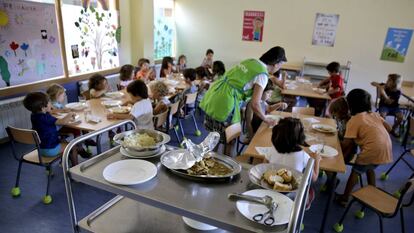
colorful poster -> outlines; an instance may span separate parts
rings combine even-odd
[[[333,47],[335,42],[336,32],[339,20],[339,15],[337,14],[329,14],[317,13],[316,16],[313,35],[312,40],[312,45],[323,46]]]
[[[414,30],[409,29],[389,28],[386,36],[383,48],[381,55],[381,60],[399,62],[403,63],[405,59],[410,42]]]
[[[247,41],[257,41],[261,42],[263,37],[263,33],[264,21],[265,12],[263,11],[244,11],[243,27],[242,36],[242,40]]]

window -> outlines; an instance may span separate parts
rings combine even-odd
[[[175,35],[175,29],[174,6],[174,0],[154,0],[154,59],[157,60],[161,59],[166,56],[173,56],[175,53],[175,44],[176,40]]]
[[[66,53],[69,75],[102,70],[117,67],[119,66],[119,55],[118,44],[120,41],[119,15],[116,2],[115,0],[92,0],[88,1],[74,0],[63,0],[62,9],[63,24],[65,40]]]

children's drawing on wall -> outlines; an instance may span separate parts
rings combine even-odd
[[[257,41],[261,42],[263,37],[263,33],[264,19],[265,12],[263,11],[244,11],[243,27],[242,36],[242,40],[247,41]]]
[[[381,60],[399,62],[403,63],[405,59],[411,39],[413,33],[412,29],[389,28],[386,36],[383,48],[381,55]]]
[[[29,83],[59,76],[63,74],[59,44],[54,41],[57,36],[57,26],[55,23],[55,8],[54,4],[41,3],[18,0],[3,0],[0,6],[0,73],[1,77],[0,84],[0,88]],[[52,44],[51,41],[52,37],[54,39]]]
[[[79,53],[78,46],[77,44],[75,45],[71,45],[72,58],[79,58]]]
[[[74,33],[65,33],[66,49],[73,55],[68,58],[69,73],[85,72],[95,70],[99,70],[111,68],[119,65],[119,54],[112,51],[118,51],[118,45],[116,37],[116,33],[118,28],[118,13],[116,9],[112,9],[109,7],[116,4],[109,4],[108,1],[82,1],[82,3],[64,3],[62,7],[64,26],[65,30],[69,30]]]

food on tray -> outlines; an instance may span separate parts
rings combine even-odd
[[[323,125],[315,125],[315,129],[317,129],[321,131],[328,132],[332,132],[333,130],[331,127]]]
[[[207,158],[203,158],[200,162],[198,162],[189,169],[187,169],[187,173],[190,175],[203,175],[220,176],[224,176],[232,172],[232,170],[228,167],[215,159],[211,157]]]
[[[112,113],[121,114],[125,114],[130,112],[131,108],[127,106],[118,106],[120,107],[116,107],[109,109]]]
[[[152,137],[146,133],[141,133],[143,134],[138,133],[134,133],[124,137],[123,144],[124,146],[139,147],[147,147],[154,146],[156,145],[156,141],[155,138]]]
[[[283,191],[290,191],[297,188],[297,182],[292,173],[290,170],[283,168],[282,169],[276,170],[272,169],[268,170],[264,173],[263,174],[262,179],[272,186],[274,190]]]

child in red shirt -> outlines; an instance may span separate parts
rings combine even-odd
[[[334,99],[340,97],[344,95],[344,84],[342,76],[340,74],[340,64],[337,62],[332,62],[328,64],[326,68],[330,76],[327,78],[321,81],[318,86],[320,88],[326,88],[327,92],[333,100]]]

